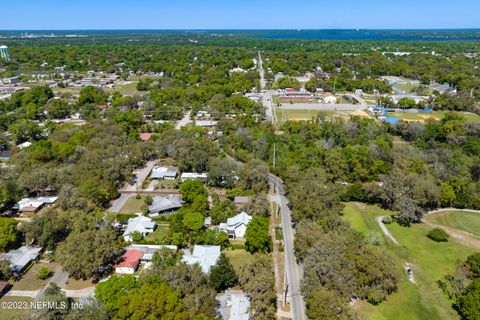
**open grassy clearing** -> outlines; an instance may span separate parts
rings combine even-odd
[[[407,121],[413,121],[424,122],[430,120],[435,120],[437,121],[443,119],[445,115],[448,111],[435,111],[431,112],[424,112],[412,113],[408,112],[388,113],[388,117],[392,117]],[[472,122],[480,122],[480,116],[472,113],[464,112],[456,112],[464,116],[467,121]]]
[[[446,212],[436,213],[424,218],[428,221],[435,224],[442,225],[470,233],[476,236],[480,237],[480,213],[469,212],[459,211],[450,211]]]
[[[168,234],[169,229],[169,225],[167,224],[158,224],[156,230],[152,233],[146,236],[145,236],[144,240],[150,243],[159,244],[157,245],[165,244],[165,240]]]
[[[12,290],[21,290],[32,291],[42,289],[47,285],[51,278],[43,280],[37,278],[37,273],[41,267],[48,267],[52,273],[60,270],[60,266],[54,264],[48,263],[50,264],[44,263],[34,263],[28,270],[21,278],[19,281],[11,281],[12,286],[13,284]]]
[[[229,258],[229,259],[233,266],[236,272],[238,272],[242,266],[252,262],[253,260],[253,255],[243,249],[227,249],[222,252]]]
[[[317,110],[307,110],[309,109],[301,110],[294,110],[282,109],[278,108],[274,111],[276,112],[276,117],[278,122],[284,122],[289,120],[294,121],[311,120],[319,115],[323,115],[327,120],[343,119],[348,120],[352,116],[356,116],[369,117],[369,115],[362,111],[341,111],[327,110],[323,111]]]
[[[144,201],[145,197],[143,196],[139,199],[137,199],[135,195],[132,195],[127,201],[123,207],[121,208],[119,213],[133,214],[142,212],[141,208],[145,203]]]
[[[400,243],[399,247],[395,246],[383,235],[386,247],[398,260],[398,269],[401,275],[398,291],[390,296],[386,301],[377,306],[362,302],[354,307],[363,319],[456,319],[460,319],[451,306],[451,303],[438,287],[436,281],[442,279],[444,275],[453,270],[458,262],[463,261],[473,250],[452,241],[444,243],[437,243],[426,237],[429,228],[423,225],[414,225],[409,228],[402,227],[395,223],[386,226]],[[353,228],[367,235],[373,232],[379,234],[381,230],[374,218],[392,213],[378,207],[357,203],[348,203],[344,211],[344,219],[350,222]],[[414,284],[409,281],[404,269],[404,262],[413,263],[412,268],[416,283]]]
[[[137,85],[138,81],[130,81],[123,83],[119,84],[115,84],[112,89],[108,89],[106,90],[110,92],[117,91],[124,95],[132,96],[137,95],[142,95],[148,93],[145,91],[138,91],[137,89]]]

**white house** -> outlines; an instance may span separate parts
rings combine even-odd
[[[245,212],[243,212],[231,218],[228,218],[226,223],[222,223],[219,225],[219,229],[227,233],[229,237],[234,239],[237,238],[244,238],[247,226],[252,219],[252,217]]]
[[[208,173],[197,173],[183,172],[180,178],[182,183],[188,180],[199,180],[203,182],[206,182],[208,177]]]
[[[143,216],[139,216],[139,217],[129,219],[127,228],[123,235],[126,242],[130,242],[134,240],[130,237],[133,232],[138,232],[144,236],[154,231],[156,227],[156,223],[151,219],[147,217]]]
[[[221,294],[217,295],[216,299],[218,303],[217,312],[221,315],[222,319],[229,320],[248,320],[252,319],[252,318],[249,312],[250,304],[250,300],[248,296],[241,290],[230,289]]]
[[[21,199],[17,204],[13,206],[13,209],[18,210],[18,212],[22,214],[27,213],[35,213],[42,209],[43,207],[54,204],[57,201],[58,197],[54,196],[50,196],[52,197],[45,197],[25,198]]]
[[[204,273],[208,273],[211,267],[215,265],[221,253],[221,249],[220,246],[195,245],[194,249],[192,254],[185,254],[182,259],[186,263],[192,265],[198,263]]]
[[[156,166],[152,169],[151,178],[154,179],[172,180],[176,179],[178,173],[178,169],[171,167],[164,167]]]

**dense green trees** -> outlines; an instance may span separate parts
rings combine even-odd
[[[19,238],[19,234],[17,228],[18,223],[15,219],[0,217],[0,250],[4,251],[9,249],[18,242]]]
[[[254,216],[248,225],[245,235],[246,240],[245,245],[246,250],[252,253],[260,252],[263,253],[269,253],[272,249],[272,241],[269,235],[269,219],[264,217]]]
[[[106,103],[108,98],[104,91],[100,88],[95,87],[91,86],[89,86],[82,88],[80,92],[79,101],[78,101],[80,105],[91,104],[101,104]]]
[[[218,259],[216,265],[211,268],[209,274],[209,284],[218,291],[222,291],[228,288],[235,286],[238,280],[237,276],[233,267],[228,258],[222,253]]]

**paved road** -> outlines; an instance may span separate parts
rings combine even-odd
[[[187,124],[192,122],[191,118],[191,109],[189,112],[185,114],[183,118],[177,122],[176,127],[177,130],[179,130],[183,127],[187,125]]]
[[[273,105],[272,98],[272,94],[270,91],[266,90],[266,85],[265,74],[263,66],[263,61],[262,56],[260,50],[258,53],[258,69],[260,77],[260,84],[262,95],[262,103],[266,110],[266,119],[267,121],[271,121],[275,124],[274,106]]]
[[[157,162],[155,161],[148,161],[145,167],[140,170],[136,172],[135,177],[136,182],[127,186],[123,189],[119,190],[120,194],[120,197],[112,202],[109,211],[118,213],[125,204],[132,194],[136,194],[139,190],[140,191],[144,181],[148,176]]]
[[[288,201],[284,194],[285,194],[282,180],[271,174],[269,176],[269,184],[274,185],[279,197],[279,202],[280,212],[282,216],[282,222],[284,242],[285,266],[287,273],[287,277],[288,281],[292,320],[306,319],[305,312],[305,304],[300,290],[301,272],[294,254],[294,231],[291,222],[291,213],[288,205]]]

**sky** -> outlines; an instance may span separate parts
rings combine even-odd
[[[351,28],[380,29],[428,29],[451,28],[480,28],[480,0],[399,0],[395,1],[383,0],[255,0],[114,0],[0,0],[0,30],[119,29],[347,29]]]

